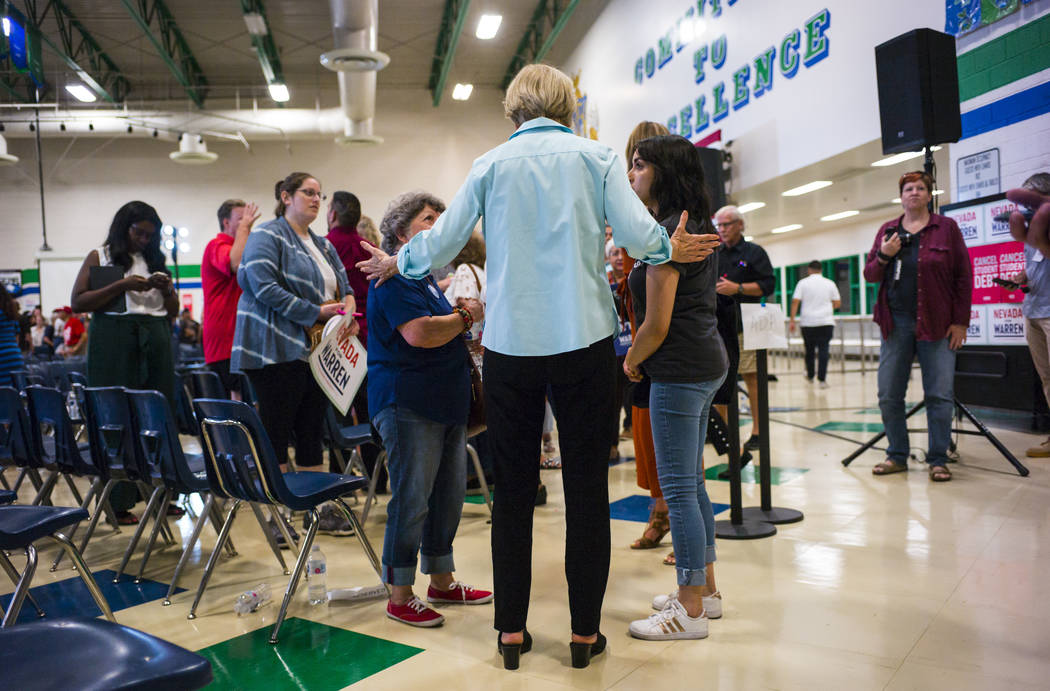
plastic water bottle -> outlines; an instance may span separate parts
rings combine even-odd
[[[260,606],[269,601],[270,597],[270,588],[268,584],[262,583],[256,587],[241,594],[234,604],[234,610],[239,616],[253,612]]]
[[[314,544],[307,562],[306,569],[308,581],[308,597],[310,605],[319,605],[327,602],[326,573],[326,559],[318,544]]]

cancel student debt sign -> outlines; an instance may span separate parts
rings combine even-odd
[[[318,346],[310,356],[309,361],[313,376],[333,405],[344,415],[348,412],[355,395],[367,373],[367,353],[355,335],[350,335],[350,326],[354,319],[352,315],[347,314],[325,328],[324,336]]]

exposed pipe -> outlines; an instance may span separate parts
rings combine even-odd
[[[322,56],[321,61],[325,66],[337,71],[340,99],[344,117],[342,142],[382,142],[381,138],[375,136],[373,129],[375,110],[376,72],[389,62],[389,57],[377,51],[378,0],[330,0],[333,25],[334,50]]]

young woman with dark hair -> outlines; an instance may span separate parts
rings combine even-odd
[[[672,539],[676,555],[677,593],[653,599],[657,614],[630,624],[630,635],[647,640],[695,639],[707,637],[706,605],[720,615],[721,603],[710,566],[715,559],[713,512],[702,474],[702,455],[710,405],[725,376],[728,364],[725,349],[717,330],[716,303],[717,262],[710,259],[698,263],[649,265],[638,261],[628,278],[639,328],[624,361],[624,370],[633,381],[641,380],[643,371],[651,380],[649,408],[659,482],[668,506]],[[699,153],[686,138],[666,135],[642,140],[633,154],[629,178],[634,192],[670,234],[683,216],[687,218],[686,230],[691,233],[710,232],[710,210]]]
[[[171,344],[171,320],[178,311],[178,298],[160,248],[161,219],[153,207],[141,201],[132,201],[122,206],[113,218],[104,244],[87,255],[74,284],[71,305],[74,313],[92,312],[87,345],[87,378],[90,386],[124,386],[129,388],[157,390],[165,396],[173,410],[175,406],[174,362]],[[113,489],[109,499],[121,523],[136,524],[137,518],[128,510],[137,502],[137,491],[132,483],[121,483]],[[110,277],[101,276],[92,290],[91,272],[98,267],[117,267]],[[108,278],[116,278],[105,285],[99,285]]]

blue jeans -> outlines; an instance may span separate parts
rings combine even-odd
[[[676,560],[677,583],[681,586],[700,586],[705,584],[706,564],[716,561],[714,515],[702,472],[702,459],[710,405],[725,376],[716,380],[694,383],[652,382],[650,394],[650,413],[657,470],[661,488],[668,506],[672,539]]]
[[[897,312],[892,312],[894,327],[889,337],[882,341],[878,372],[878,391],[879,405],[888,442],[887,457],[895,463],[905,464],[911,451],[905,417],[905,396],[914,357],[918,355],[923,386],[928,432],[927,462],[931,465],[946,465],[955,402],[953,391],[956,353],[950,349],[947,337],[937,341],[918,341],[915,336],[916,320],[914,316]]]
[[[377,413],[372,421],[379,432],[386,451],[391,495],[387,509],[387,519],[382,559],[384,580],[391,585],[413,585],[415,578],[417,554],[421,554],[421,571],[426,574],[447,573],[455,570],[452,552],[452,544],[461,517],[466,488],[466,426],[437,423],[403,407],[390,406]]]

